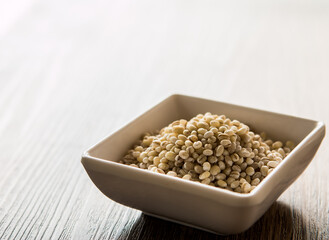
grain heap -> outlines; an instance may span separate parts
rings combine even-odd
[[[222,188],[241,193],[248,193],[254,189],[265,177],[271,173],[290,152],[294,146],[291,141],[287,141],[284,147],[281,141],[274,142],[266,137],[265,133],[257,134],[251,131],[248,126],[236,120],[231,120],[224,115],[213,115],[209,112],[205,114],[200,114],[188,121],[183,119],[174,122],[160,130],[157,134],[152,135],[147,132],[138,145],[131,149],[121,162],[128,165],[175,177],[179,177],[187,180],[200,182],[209,185]]]

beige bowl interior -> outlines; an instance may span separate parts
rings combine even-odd
[[[180,95],[173,95],[156,106],[117,132],[112,140],[102,142],[93,147],[89,153],[92,156],[106,160],[119,161],[129,148],[133,147],[145,132],[151,132],[155,130],[159,130],[175,120],[182,119],[190,119],[200,113],[210,112],[219,115],[223,114],[232,119],[238,120],[250,126],[252,131],[259,133],[264,131],[273,140],[279,140],[284,141],[291,140],[298,144],[317,126],[317,122],[310,120],[269,112],[234,105],[226,103],[219,103],[215,101]]]

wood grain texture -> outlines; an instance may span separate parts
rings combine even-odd
[[[314,160],[300,178],[291,186],[253,227],[244,233],[232,236],[219,236],[144,215],[139,211],[125,207],[112,201],[101,194],[92,183],[80,164],[80,156],[84,150],[170,94],[179,92],[323,121],[328,125],[329,121],[329,5],[328,1],[221,1],[209,0],[201,1],[165,0],[64,1],[14,0],[0,3],[0,239],[329,239],[329,208],[328,173],[329,165],[328,138],[325,138]]]

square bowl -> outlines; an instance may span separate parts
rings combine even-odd
[[[314,156],[325,134],[325,125],[321,122],[265,111],[194,97],[176,94],[167,98],[111,135],[87,150],[82,156],[82,163],[89,176],[100,191],[113,200],[124,205],[141,210],[147,214],[219,234],[233,234],[243,232],[254,224],[276,200],[297,178],[306,168]],[[161,129],[177,119],[190,119],[200,113],[207,112],[219,115],[223,114],[232,119],[236,119],[248,125],[255,132],[266,132],[271,139],[284,141],[291,140],[297,144],[291,153],[275,168],[273,172],[260,183],[252,192],[245,194],[238,193],[227,190],[153,172],[118,163],[132,146],[137,143],[143,133]]]

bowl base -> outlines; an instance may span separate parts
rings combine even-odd
[[[220,233],[198,226],[183,222],[166,217],[161,216],[154,214],[143,211],[143,214],[153,217],[168,221],[180,224],[185,226],[195,228],[204,231],[214,234],[223,236],[227,236],[229,234]]]

